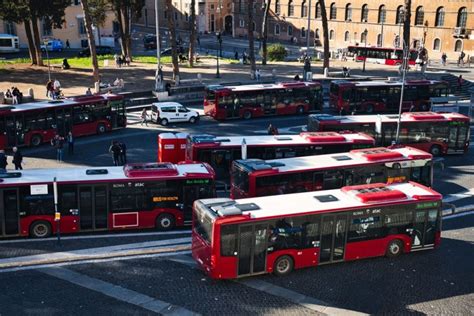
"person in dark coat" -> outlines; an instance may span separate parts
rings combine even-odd
[[[22,163],[23,157],[21,152],[17,147],[13,147],[13,161],[12,161],[15,167],[15,170],[22,170]]]
[[[113,162],[115,166],[119,166],[119,162],[120,157],[121,149],[117,141],[114,140],[109,148],[109,153],[111,153],[112,154]]]
[[[2,173],[6,173],[6,166],[8,165],[7,158],[5,154],[4,150],[0,150],[0,172]]]
[[[66,137],[68,145],[68,154],[73,155],[74,153],[74,144],[75,138],[73,136],[71,130]]]
[[[126,143],[121,142],[119,143],[120,151],[120,155],[119,160],[120,158],[120,163],[121,165],[125,165],[127,162],[127,155],[126,150],[127,152],[127,148],[125,144]]]

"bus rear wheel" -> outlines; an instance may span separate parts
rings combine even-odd
[[[165,231],[170,230],[175,227],[175,220],[174,216],[168,213],[164,213],[160,215],[159,215],[156,220],[156,228],[161,231]]]
[[[36,221],[31,225],[30,230],[30,236],[34,238],[45,238],[50,236],[52,232],[51,224],[45,221]]]
[[[31,138],[30,142],[32,146],[37,147],[35,146],[39,146],[42,142],[42,138],[41,135],[37,134],[34,134]]]
[[[243,118],[247,120],[252,118],[252,113],[249,111],[245,111],[243,115]]]
[[[441,150],[440,146],[436,145],[435,145],[431,147],[429,152],[434,156],[437,157],[435,156],[440,156],[441,154]]]
[[[395,239],[390,242],[387,247],[386,254],[387,257],[392,258],[399,256],[403,251],[403,244],[401,240]]]
[[[293,265],[294,267],[293,259],[289,256],[285,255],[280,257],[275,261],[274,265],[274,269],[273,271],[275,275],[279,276],[283,276],[288,275],[293,269]]]
[[[106,132],[106,126],[104,124],[100,123],[99,125],[98,123],[97,130],[97,134],[102,134]]]
[[[305,111],[303,106],[298,106],[297,111],[296,109],[296,114],[301,115],[302,115],[306,112]]]

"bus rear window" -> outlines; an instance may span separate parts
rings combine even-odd
[[[243,191],[247,192],[248,190],[249,183],[248,176],[248,172],[245,171],[235,167],[232,167],[232,177],[234,186],[238,188]]]
[[[206,93],[206,100],[211,101],[211,100],[213,101],[215,100],[215,96],[216,96],[214,91],[210,90],[207,90]]]
[[[201,236],[201,238],[210,244],[211,243],[212,235],[212,220],[208,215],[207,217],[205,211],[200,209],[199,205],[196,205],[195,208],[194,212],[193,223],[194,231]]]

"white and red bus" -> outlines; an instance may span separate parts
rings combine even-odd
[[[34,169],[0,174],[0,237],[27,236],[39,238],[46,237],[57,231],[55,219],[54,179],[56,179],[58,208],[61,215],[60,228],[61,233],[74,233],[79,232],[153,228],[161,230],[168,230],[176,226],[182,226],[192,218],[192,203],[198,199],[215,197],[214,172],[207,164],[201,163],[178,164],[162,163],[147,163],[143,164],[130,164],[122,167],[54,169]]]
[[[316,82],[285,82],[273,84],[258,84],[234,86],[211,85],[206,87],[205,91],[204,108],[204,113],[218,120],[222,120],[234,118],[240,118],[249,119],[255,117],[274,115],[302,114],[315,111],[321,111],[322,107],[322,88],[320,83]]]
[[[241,136],[218,137],[211,135],[189,135],[186,144],[186,161],[201,161],[210,164],[214,169],[216,173],[216,178],[221,180],[229,178],[232,161],[238,159],[242,159],[242,150],[243,144],[245,141],[246,154],[244,158],[274,159],[343,152],[358,148],[366,148],[374,146],[374,139],[366,134],[358,133],[302,133],[298,135],[279,135]]]
[[[404,112],[401,117],[401,124],[399,138],[399,143],[426,151],[430,153],[434,156],[451,153],[455,153],[462,154],[468,151],[470,139],[470,121],[469,117],[456,113],[412,112]],[[377,146],[389,146],[396,140],[397,124],[399,117],[398,115],[369,115],[335,116],[321,114],[323,115],[310,115],[308,119],[307,131],[350,131],[367,133],[375,138]]]
[[[355,61],[362,62],[365,60],[370,63],[383,64],[387,65],[398,66],[403,63],[403,49],[399,48],[366,47],[362,46],[348,46],[348,57],[355,57]],[[409,55],[409,65],[415,65],[418,54],[418,50],[411,49]]]
[[[50,141],[57,133],[65,137],[70,130],[74,137],[104,133],[108,131],[126,126],[126,115],[123,97],[119,95],[95,95],[93,96],[80,96],[67,99],[34,102],[0,107],[0,148],[19,146],[36,146]]]
[[[278,275],[286,275],[294,269],[313,267],[324,264],[382,256],[395,257],[401,254],[438,247],[441,240],[441,214],[442,196],[429,188],[414,182],[387,185],[378,183],[344,187],[340,189],[234,200],[226,198],[199,200],[194,203],[193,212],[192,247],[192,255],[202,270],[213,279],[231,279],[272,272]]]
[[[232,165],[231,176],[231,197],[233,199],[313,191],[335,189],[345,186],[375,183],[394,183],[412,181],[431,187],[433,180],[432,155],[423,151],[409,147],[398,146],[394,148],[377,148],[359,149],[344,153],[269,160],[254,159],[242,160],[235,160]]]
[[[398,113],[401,93],[402,81],[357,81],[337,80],[330,83],[330,105],[331,109],[339,113],[373,113],[394,112]],[[449,93],[449,86],[447,82],[432,80],[409,80],[405,82],[403,102],[402,103],[402,111],[426,111],[430,109],[432,97],[446,97]]]

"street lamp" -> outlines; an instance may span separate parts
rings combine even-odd
[[[48,50],[48,40],[46,40],[44,41],[45,51],[46,55],[48,64],[48,76],[50,82],[51,80],[51,72],[49,55]]]
[[[426,20],[423,26],[423,47],[425,47],[426,38],[429,24],[428,21],[429,20]]]
[[[155,17],[156,31],[157,63],[157,68],[155,76],[155,91],[162,91],[163,87],[163,73],[161,67],[161,61],[160,40],[161,42],[159,31],[159,13],[158,9],[159,7],[158,0],[155,0]]]
[[[219,44],[218,48],[217,59],[217,63],[216,78],[220,78],[219,60],[220,55],[222,51],[222,40],[221,33],[219,32],[216,33],[218,44]]]
[[[402,8],[398,13],[399,15],[399,21],[397,21],[399,25],[398,38],[397,47],[400,47],[401,41],[401,27],[404,22],[405,18],[405,11],[403,7]]]
[[[364,54],[363,67],[362,72],[365,72],[366,61],[367,57],[367,37],[368,31],[366,28],[364,31],[364,40],[365,38],[364,43],[365,41],[364,45],[365,49],[364,50]]]

